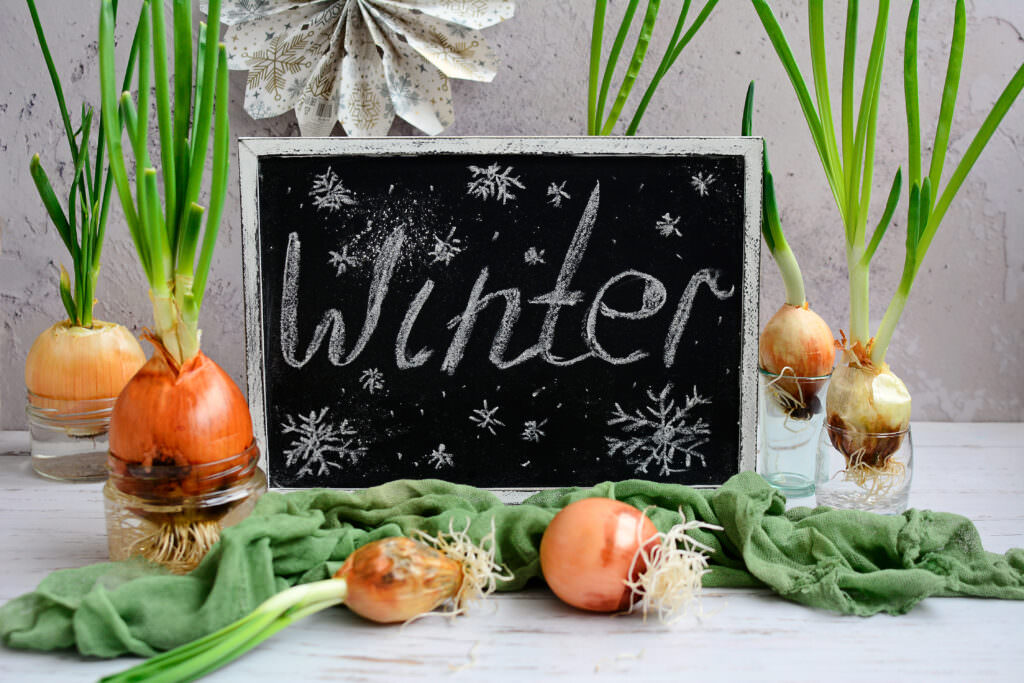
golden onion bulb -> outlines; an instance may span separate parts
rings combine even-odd
[[[350,555],[333,577],[346,580],[349,590],[344,604],[362,617],[381,623],[393,623],[405,621],[434,609],[457,594],[463,581],[463,570],[460,563],[424,543],[405,537],[390,537],[364,545]]]
[[[832,428],[829,433],[833,445],[848,457],[873,467],[882,467],[887,458],[899,448],[910,421],[911,397],[904,383],[894,374],[885,362],[879,366],[851,364],[841,366],[833,372],[826,398],[827,423]]]
[[[122,325],[96,320],[91,328],[76,326],[66,320],[51,326],[36,338],[29,351],[25,366],[25,381],[27,389],[41,399],[44,408],[46,401],[82,401],[115,398],[147,360],[138,340]]]
[[[828,324],[805,304],[803,306],[783,305],[766,324],[759,338],[759,364],[762,369],[779,377],[773,384],[777,389],[786,393],[798,404],[807,405],[820,389],[824,381],[808,381],[798,382],[794,377],[809,378],[826,376],[831,372],[835,358],[835,342]]]
[[[784,304],[772,317],[765,326],[759,339],[759,361],[762,368],[774,374],[782,373],[785,368],[790,368],[797,377],[817,377],[829,374],[833,366],[835,355],[835,345],[832,333],[826,322],[815,312],[806,307]]]
[[[232,482],[218,477],[219,472],[246,474],[245,465],[251,457],[249,450],[253,442],[252,422],[246,399],[238,387],[222,368],[201,352],[179,367],[158,341],[151,339],[157,350],[146,364],[127,384],[115,403],[110,424],[110,463],[119,488],[127,493],[168,497],[180,493],[195,495]],[[167,473],[164,481],[152,476],[151,468]],[[136,469],[147,476],[132,476]]]

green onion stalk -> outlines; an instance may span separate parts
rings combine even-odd
[[[859,103],[856,97],[855,80],[859,1],[849,0],[847,8],[838,135],[834,126],[827,69],[822,0],[808,1],[809,33],[814,92],[813,96],[798,67],[782,29],[765,0],[751,0],[794,88],[843,222],[850,295],[849,337],[844,354],[845,365],[835,370],[828,390],[826,408],[833,444],[846,456],[848,468],[884,476],[909,424],[911,399],[906,387],[884,362],[892,337],[926,253],[952,201],[976,161],[1024,86],[1024,64],[1017,69],[948,179],[942,184],[965,43],[966,12],[963,0],[957,1],[949,56],[930,162],[922,158],[919,94],[917,73],[919,0],[912,1],[905,32],[904,85],[909,145],[906,176],[910,189],[904,267],[897,289],[878,328],[872,333],[869,321],[869,267],[895,211],[901,193],[902,169],[896,172],[884,209],[871,234],[867,230],[873,178],[878,105],[889,15],[889,0],[880,0]]]
[[[632,55],[610,110],[606,115],[605,108],[615,71],[638,8],[639,0],[629,0],[602,74],[601,68],[602,44],[608,0],[596,0],[590,59],[588,98],[588,135],[610,135],[619,120],[626,102],[637,79],[646,56],[660,7],[660,0],[649,0],[641,24]],[[684,33],[692,0],[683,0],[673,33],[665,52],[626,129],[626,136],[635,135],[641,120],[660,82],[708,18],[719,0],[708,0]]]
[[[49,217],[71,257],[73,276],[61,264],[58,291],[68,318],[51,326],[36,338],[26,360],[26,386],[31,406],[77,413],[95,411],[97,405],[84,402],[115,397],[145,361],[145,356],[135,337],[124,326],[95,319],[93,315],[96,288],[112,190],[110,173],[105,164],[105,135],[102,123],[93,139],[95,112],[90,106],[82,105],[77,128],[72,122],[60,78],[50,51],[34,0],[26,0],[27,5],[55,95],[69,148],[73,172],[65,205],[59,199],[37,154],[32,157],[29,167],[30,174]],[[90,419],[88,425],[73,428],[75,436],[90,436],[105,431],[105,425]],[[125,88],[130,84],[132,69],[130,65],[123,81]],[[128,63],[135,61],[137,45],[133,44]]]
[[[228,121],[229,86],[226,48],[218,42],[221,0],[210,0],[208,13],[209,29],[201,28],[194,62],[191,0],[173,0],[172,43],[167,43],[163,0],[144,0],[138,31],[137,95],[118,89],[114,79],[114,0],[101,0],[99,47],[102,117],[110,151],[110,168],[126,222],[148,283],[154,313],[155,331],[147,336],[157,351],[120,394],[112,415],[110,433],[111,479],[123,493],[166,502],[170,499],[189,500],[245,482],[253,475],[254,448],[251,419],[245,398],[232,379],[200,350],[199,313],[203,302],[226,194],[230,140]],[[184,572],[195,565],[217,537],[222,509],[149,519],[157,524],[152,537],[138,547],[145,556]],[[155,118],[160,161],[150,158],[150,128]],[[207,187],[204,182],[204,169],[212,145],[212,173]],[[160,472],[161,476],[142,476],[139,464]],[[128,173],[129,163],[135,168],[134,188]],[[167,66],[173,55],[173,82]],[[122,126],[129,144],[122,143]]]
[[[804,281],[797,260],[784,236],[779,215],[773,177],[768,163],[767,144],[763,143],[762,237],[782,276],[787,299],[765,326],[759,338],[759,363],[762,370],[773,375],[770,394],[791,417],[809,416],[808,407],[826,383],[836,357],[834,339],[827,323],[811,309],[805,295]],[[741,132],[745,136],[752,136],[754,82],[750,82],[746,93]]]
[[[443,605],[448,607],[442,614],[454,617],[494,591],[499,580],[507,581],[513,578],[495,559],[494,529],[477,544],[463,530],[432,536],[417,531],[420,540],[399,536],[380,539],[361,546],[349,555],[332,578],[295,586],[270,597],[248,615],[210,634],[154,657],[125,671],[103,678],[101,683],[163,682],[181,683],[198,679],[230,663],[289,625],[316,612],[341,604],[365,619],[384,624],[409,622]]]

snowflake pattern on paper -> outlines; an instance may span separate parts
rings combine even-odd
[[[299,415],[298,422],[289,413],[281,425],[281,434],[291,436],[289,447],[284,450],[286,468],[301,465],[295,474],[299,477],[309,475],[322,476],[328,474],[331,468],[342,469],[344,461],[355,465],[367,450],[361,446],[356,438],[357,433],[345,419],[336,425],[327,419],[328,410],[326,406],[318,412],[312,409],[308,415]]]
[[[561,208],[563,199],[567,199],[571,198],[569,194],[564,189],[567,181],[564,181],[559,184],[552,182],[547,189],[546,193],[549,198],[548,203],[557,208]]]
[[[483,168],[473,165],[467,167],[474,179],[467,183],[467,194],[482,200],[487,200],[493,197],[504,205],[508,201],[516,199],[516,195],[511,192],[509,188],[514,187],[520,189],[525,189],[525,185],[520,181],[519,177],[510,175],[514,167],[509,166],[503,172],[499,164],[495,163]]]
[[[608,425],[619,427],[624,434],[605,437],[609,456],[623,455],[627,464],[634,465],[636,474],[648,474],[648,468],[652,465],[658,467],[658,476],[667,476],[691,468],[694,457],[706,468],[705,458],[697,449],[709,442],[710,426],[700,417],[692,421],[691,411],[701,405],[710,404],[710,400],[699,395],[696,388],[680,407],[670,395],[673,386],[668,383],[661,392],[656,394],[650,389],[646,393],[650,403],[643,408],[627,412],[617,402]],[[686,456],[684,467],[674,467],[677,454]]]
[[[328,261],[330,265],[336,269],[336,275],[340,276],[346,273],[349,269],[357,266],[360,262],[359,258],[348,253],[348,245],[345,245],[340,252],[334,251],[329,251],[329,257]]]
[[[344,206],[358,204],[350,190],[346,189],[339,176],[329,167],[323,174],[316,175],[311,189],[308,195],[313,198],[313,204],[318,209],[326,209],[332,212],[339,210]]]
[[[524,254],[524,262],[531,266],[536,265],[545,264],[544,255],[544,249],[538,249],[535,247],[530,247]]]
[[[253,88],[261,86],[276,99],[280,99],[287,86],[287,77],[309,68],[312,64],[306,52],[307,44],[305,37],[300,34],[289,38],[281,36],[273,37],[266,49],[256,50],[251,53],[243,52],[242,57],[248,61],[248,77],[247,86]]]
[[[453,466],[454,453],[447,451],[444,443],[440,443],[438,447],[431,452],[426,458],[428,464],[433,465],[435,469],[441,469],[445,467],[449,468]]]
[[[709,192],[711,186],[716,180],[714,174],[709,173],[705,175],[703,172],[699,172],[691,178],[691,184],[701,197],[705,197]]]
[[[436,233],[433,236],[435,243],[432,249],[428,254],[433,259],[430,263],[442,263],[446,266],[460,253],[465,249],[461,246],[462,240],[453,236],[456,229],[453,226],[444,239],[440,238]]]
[[[227,24],[232,24],[257,19],[266,13],[270,8],[270,0],[237,0],[222,9],[221,20]]]
[[[383,390],[385,385],[383,372],[376,368],[370,368],[363,371],[360,375],[359,380],[361,387],[371,395]]]
[[[401,74],[396,78],[388,82],[385,88],[389,96],[394,112],[401,116],[406,114],[420,103],[422,98],[420,94],[417,90],[416,85],[409,76],[405,74]]]
[[[456,65],[473,58],[476,52],[475,48],[476,44],[455,40],[439,32],[435,31],[431,35],[431,39],[439,49],[438,56],[442,59],[451,64]]]
[[[492,408],[488,407],[487,400],[483,400],[482,408],[473,410],[469,420],[473,422],[480,430],[486,430],[493,435],[496,433],[495,428],[505,426],[504,422],[495,416],[500,407],[499,405]]]
[[[665,213],[655,224],[655,228],[663,237],[681,236],[681,234],[677,227],[681,217],[672,217],[669,213]]]
[[[361,81],[352,86],[351,90],[346,96],[346,108],[352,120],[353,124],[359,128],[368,130],[376,127],[378,122],[385,113],[386,107],[382,102],[391,103],[387,95],[382,99],[368,82]]]
[[[521,440],[537,443],[545,436],[545,432],[541,428],[547,423],[547,419],[539,421],[535,420],[531,420],[524,422],[524,426],[521,435]]]

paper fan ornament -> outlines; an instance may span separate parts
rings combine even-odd
[[[386,136],[396,115],[430,135],[436,135],[455,120],[448,78],[490,82],[496,74],[497,59],[479,31],[514,16],[514,0],[241,0],[223,0],[221,20],[229,26],[224,38],[229,57],[229,69],[249,70],[244,109],[255,119],[270,118],[295,109],[302,136],[328,136],[337,120],[349,136]]]

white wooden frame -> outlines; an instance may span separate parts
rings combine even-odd
[[[762,144],[759,138],[747,137],[488,137],[432,138],[420,137],[338,138],[239,138],[239,155],[243,241],[243,276],[244,284],[248,397],[256,439],[261,449],[261,466],[266,470],[268,465],[264,393],[265,379],[259,215],[259,157],[282,156],[316,157],[340,155],[353,156],[457,154],[489,154],[637,156],[672,156],[717,155],[742,156],[745,162],[745,186],[743,280],[741,285],[742,327],[740,379],[741,405],[739,462],[741,471],[754,470],[756,457],[757,400],[760,232],[762,204]],[[520,501],[538,489],[495,489],[501,499],[512,502]]]

